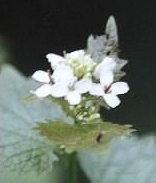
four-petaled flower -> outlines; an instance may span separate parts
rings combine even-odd
[[[74,105],[76,105],[80,103],[81,101],[81,94],[83,94],[89,91],[91,87],[91,80],[88,78],[83,78],[79,80],[77,79],[79,78],[75,77],[73,71],[69,66],[65,65],[61,65],[55,69],[52,75],[51,76],[48,72],[42,71],[40,70],[35,72],[32,76],[35,80],[40,82],[44,83],[43,85],[34,91],[30,91],[38,97],[43,98],[48,96],[49,95],[50,95],[57,98],[62,97],[64,97],[67,101],[68,99],[69,104]]]
[[[68,101],[70,105],[76,105],[80,103],[81,101],[81,94],[87,93],[90,89],[91,88],[91,84],[92,84],[90,79],[88,78],[83,78],[79,80],[74,82],[67,85],[66,83],[62,83],[57,85],[57,83],[53,88],[51,92],[51,95],[54,97],[63,97]]]
[[[100,83],[92,83],[92,86],[90,90],[90,94],[93,95],[98,96],[102,96],[108,105],[113,108],[117,107],[120,103],[120,100],[117,95],[126,93],[127,91],[128,93],[129,88],[128,84],[125,82],[117,82],[113,83],[113,72],[109,70],[108,71],[104,70],[102,71],[101,69],[100,76]]]
[[[52,75],[48,72],[43,71],[39,70],[35,72],[32,76],[32,78],[39,82],[45,83],[43,85],[34,91],[30,91],[38,97],[43,98],[43,97],[47,97],[48,95],[52,95],[53,91],[55,91],[56,88],[60,88],[60,89],[57,94],[54,94],[58,97],[60,97],[64,96],[64,92],[63,87],[66,85],[70,85],[68,84],[72,83],[78,79],[74,76],[73,71],[70,67],[66,65],[62,65],[62,66],[56,68],[53,73]]]

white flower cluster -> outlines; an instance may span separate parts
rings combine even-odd
[[[40,70],[36,71],[32,76],[35,80],[44,83],[43,85],[34,91],[30,91],[38,97],[42,98],[46,97],[50,95],[57,98],[63,98],[68,101],[70,105],[75,105],[79,104],[82,100],[82,96],[87,93],[90,95],[103,97],[105,101],[110,107],[114,108],[120,104],[120,100],[117,95],[122,94],[128,92],[129,88],[128,84],[124,82],[114,82],[114,70],[116,66],[116,63],[113,58],[105,57],[102,62],[98,64],[94,62],[90,55],[86,54],[84,50],[78,50],[70,53],[64,54],[64,57],[51,53],[46,56],[51,65],[53,71],[52,75],[51,73]]]

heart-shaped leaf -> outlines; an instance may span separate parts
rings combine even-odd
[[[51,170],[53,163],[58,160],[57,156],[53,151],[53,146],[51,142],[44,137],[38,135],[34,129],[36,126],[38,121],[48,119],[54,119],[61,118],[68,123],[69,120],[60,107],[54,104],[50,100],[46,100],[24,101],[24,97],[28,95],[30,90],[31,90],[38,85],[30,79],[24,77],[16,70],[10,66],[4,66],[0,75],[0,138],[0,160],[3,164],[13,170],[20,171],[29,171],[34,170],[39,172],[47,170]]]
[[[101,154],[89,151],[81,152],[78,157],[82,168],[92,183],[130,183],[134,182],[141,183],[155,183],[156,181],[156,136],[149,136],[142,138],[140,138],[133,136],[132,137],[122,138],[113,141],[111,144],[108,152],[103,152],[106,154]]]

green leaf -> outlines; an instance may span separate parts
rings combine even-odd
[[[16,70],[10,66],[4,66],[0,75],[0,126],[1,124],[0,133],[0,160],[3,165],[8,167],[13,170],[20,171],[29,171],[33,170],[39,172],[47,170],[51,170],[54,162],[59,159],[53,151],[53,147],[52,143],[42,136],[39,136],[34,129],[39,121],[47,119],[55,119],[60,118],[69,123],[69,118],[65,115],[59,106],[53,104],[51,101],[47,100],[23,101],[24,97],[28,95],[30,90],[36,89],[37,84],[30,79],[24,77]]]
[[[90,35],[87,40],[87,47],[86,51],[89,55],[90,53],[94,61],[98,63],[102,62],[102,61],[106,56],[106,43],[107,41],[105,35],[97,36]]]
[[[70,125],[57,120],[57,121],[53,122],[49,121],[50,122],[46,121],[42,123],[38,123],[38,127],[36,129],[40,134],[45,136],[46,138],[51,140],[51,142],[56,144],[59,148],[62,148],[65,152],[70,153],[74,151],[78,151],[86,149],[90,149],[100,151],[100,148],[105,148],[110,141],[118,136],[130,134],[133,130],[129,128],[131,126],[127,125],[122,125],[114,124],[106,122],[102,122],[79,125],[79,124]]]
[[[98,63],[99,63],[108,55],[109,55],[113,56],[117,58],[118,54],[118,37],[117,28],[114,17],[112,16],[110,16],[106,24],[105,35],[97,36],[90,35],[88,38],[87,43],[87,49],[86,51],[90,54],[91,54],[93,59]]]
[[[86,52],[90,54],[95,62],[100,63],[105,57],[109,55],[109,56],[113,57],[117,64],[114,70],[115,76],[115,80],[118,80],[124,76],[126,74],[121,70],[128,62],[129,61],[119,58],[118,53],[119,52],[118,47],[118,39],[117,26],[115,20],[113,16],[110,16],[106,24],[105,35],[96,36],[90,35],[87,40],[87,45]]]
[[[133,137],[121,138],[116,140],[112,142],[109,151],[103,155],[104,154],[99,154],[94,152],[88,151],[82,152],[84,153],[79,153],[78,158],[81,166],[88,177],[92,183],[130,183],[134,182],[143,183],[155,183],[156,181],[156,136],[148,136],[143,138],[139,138],[134,136]]]
[[[116,73],[115,72],[114,81],[119,81],[122,77],[126,75],[127,74],[123,71],[120,71]]]
[[[11,171],[6,168],[2,167],[0,169],[0,182],[3,183],[63,183],[67,182],[66,173],[62,168],[62,164],[60,167],[60,164],[56,163],[58,164],[55,163],[55,167],[52,172],[47,171],[40,174],[33,171],[29,172],[19,173],[20,172],[15,172]]]
[[[112,16],[111,15],[108,19],[106,26],[105,33],[105,34],[107,38],[107,45],[108,49],[107,47],[108,51],[114,51],[112,52],[116,51],[116,50],[118,46],[118,39],[117,26],[115,20],[116,19]]]

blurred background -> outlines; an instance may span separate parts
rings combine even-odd
[[[38,0],[32,1],[8,1],[1,0],[0,9],[0,50],[1,60],[11,61],[24,75],[29,76],[35,71],[39,69],[47,69],[49,65],[45,57],[46,54],[52,52],[58,54],[62,54],[63,49],[69,52],[78,49],[85,48],[87,37],[91,34],[95,34],[100,35],[104,33],[105,25],[107,20],[110,15],[114,15],[117,23],[118,28],[120,51],[121,49],[120,57],[130,60],[129,63],[123,68],[128,74],[122,79],[128,82],[131,88],[130,92],[124,96],[120,96],[123,101],[119,107],[109,111],[103,110],[102,114],[106,119],[115,123],[128,124],[133,124],[139,133],[140,134],[144,134],[156,132],[156,119],[155,115],[156,105],[156,81],[156,53],[155,49],[156,41],[156,8],[153,1],[133,1],[117,0],[112,1],[96,0],[84,1],[68,0],[65,1],[55,0],[50,1],[46,0],[42,1]]]

